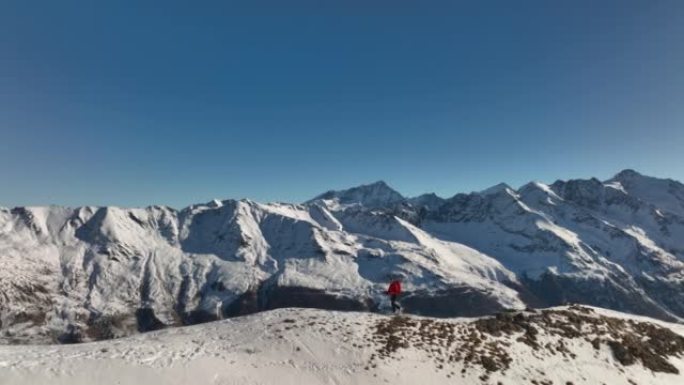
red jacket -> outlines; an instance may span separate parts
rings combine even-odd
[[[396,280],[391,282],[387,292],[388,295],[399,295],[401,292],[401,282]]]

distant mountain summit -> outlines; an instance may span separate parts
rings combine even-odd
[[[493,186],[479,192],[479,194],[484,195],[488,195],[502,193],[508,193],[516,190],[514,190],[514,189],[505,183],[500,183],[498,184]]]
[[[358,204],[370,208],[390,206],[405,200],[402,195],[390,187],[383,181],[378,181],[371,184],[363,185],[344,190],[337,191],[331,190],[316,197],[312,201],[321,200],[331,200],[343,205]]]
[[[415,207],[420,208],[424,208],[429,210],[433,210],[438,208],[445,203],[445,199],[442,198],[433,193],[427,193],[414,198],[408,199],[408,203]]]
[[[631,196],[654,206],[662,210],[668,211],[679,216],[684,216],[684,185],[677,181],[670,179],[663,179],[645,176],[633,170],[624,170],[607,182],[622,189]]]
[[[677,321],[684,319],[684,185],[676,181],[645,176],[627,169],[605,182],[595,178],[527,184],[516,190],[504,183],[485,190],[443,198],[430,194],[406,198],[383,182],[323,194],[303,204],[262,204],[246,200],[217,200],[179,210],[157,206],[140,209],[108,207],[19,207],[0,211],[0,340],[11,342],[81,341],[108,338],[175,325],[190,324],[288,306],[349,310],[386,311],[385,289],[390,277],[403,277],[406,293],[401,302],[407,312],[435,316],[482,315],[509,308],[556,305],[577,302]]]

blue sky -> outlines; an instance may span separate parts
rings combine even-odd
[[[216,198],[250,198],[261,201],[303,201],[327,189],[347,187],[383,179],[407,196],[432,191],[444,196],[482,189],[502,181],[517,186],[534,179],[545,182],[575,177],[607,178],[624,167],[684,181],[684,2],[680,1],[363,1],[207,1],[77,1],[4,1],[0,18],[0,206],[49,204],[138,206],[164,204],[179,207]]]

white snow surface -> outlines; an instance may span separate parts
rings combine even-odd
[[[544,379],[560,384],[662,385],[682,384],[682,375],[653,372],[638,364],[623,366],[616,362],[608,348],[593,349],[591,344],[581,339],[568,341],[565,346],[577,355],[574,360],[562,355],[541,354],[511,337],[509,350],[512,360],[509,371],[490,373],[487,381],[480,380],[485,370],[476,365],[461,375],[462,362],[446,363],[443,367],[423,351],[412,347],[401,350],[390,359],[371,361],[378,348],[369,338],[376,322],[389,316],[366,313],[344,312],[289,308],[183,328],[174,328],[113,340],[72,345],[0,346],[0,385],[26,385],[43,384],[62,385],[121,384],[134,385],[161,384],[174,385],[197,384],[340,384],[497,384],[521,385]],[[680,334],[684,333],[682,326],[595,308],[594,312],[614,317],[657,323]],[[681,372],[684,368],[684,357],[668,359]],[[459,324],[469,322],[473,319],[460,318],[441,321]],[[556,342],[541,332],[540,343]]]

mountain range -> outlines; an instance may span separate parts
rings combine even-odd
[[[141,208],[95,207],[30,207],[0,208],[0,343],[73,342],[113,338],[169,326],[192,324],[283,307],[310,307],[326,309],[387,312],[388,306],[384,292],[390,279],[402,278],[405,293],[401,299],[405,312],[430,316],[479,316],[503,310],[581,303],[672,321],[684,320],[684,185],[674,180],[654,178],[626,169],[605,182],[594,178],[543,183],[533,182],[516,189],[503,183],[482,191],[445,198],[432,194],[406,198],[383,182],[328,192],[302,204],[259,203],[248,200],[218,200],[177,210],[160,206]]]

